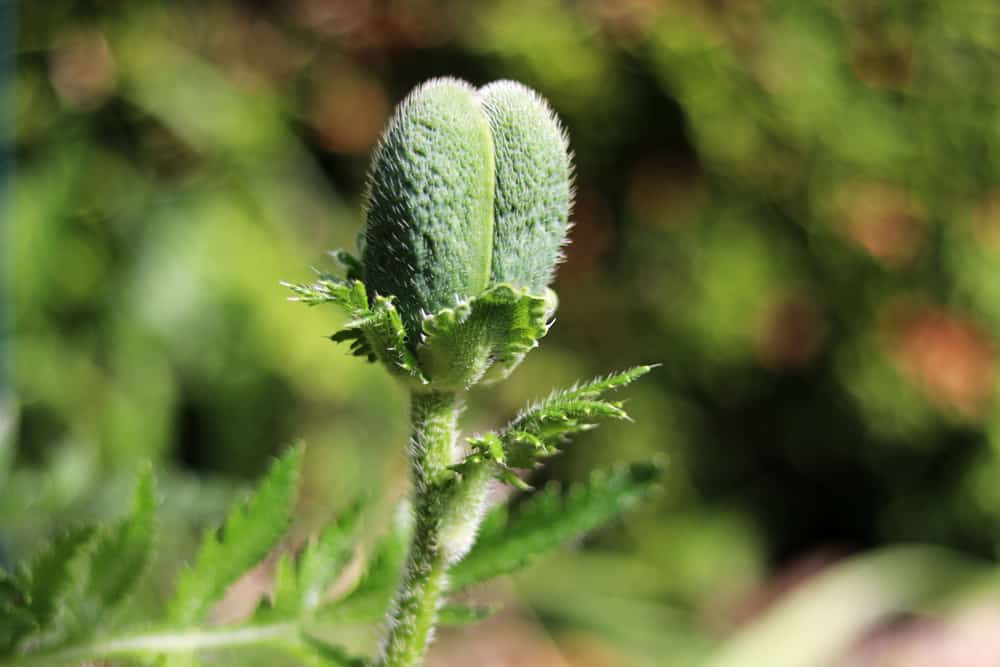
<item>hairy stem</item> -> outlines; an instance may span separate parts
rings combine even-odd
[[[410,453],[414,491],[415,529],[403,578],[393,609],[390,613],[388,635],[380,665],[384,667],[415,667],[422,664],[433,632],[441,597],[446,588],[447,558],[440,539],[442,524],[450,497],[450,484],[454,477],[448,467],[454,463],[455,429],[458,407],[455,395],[451,393],[415,393],[412,398],[411,414],[413,433],[410,445]]]

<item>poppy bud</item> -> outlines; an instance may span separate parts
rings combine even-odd
[[[495,176],[494,203],[494,232],[491,285],[506,283],[528,288],[533,294],[542,295],[550,283],[567,235],[569,210],[572,198],[571,167],[567,138],[557,118],[544,100],[531,89],[513,81],[497,81],[479,90],[483,110],[488,118],[494,146]]]
[[[568,232],[568,213],[572,197],[571,168],[566,136],[553,112],[539,95],[518,83],[500,80],[477,91],[461,80],[446,78],[429,81],[413,91],[398,107],[375,151],[365,201],[365,223],[361,263],[351,262],[348,269],[363,275],[362,307],[350,300],[344,286],[331,298],[348,300],[354,319],[334,340],[353,340],[353,352],[388,362],[392,371],[407,374],[436,389],[453,390],[506,377],[547,332],[556,299],[548,287]]]
[[[475,296],[488,287],[493,239],[493,149],[489,126],[472,86],[456,79],[433,79],[414,90],[398,107],[374,153],[365,203],[364,272],[370,295],[393,296],[408,331],[419,332],[423,316],[454,305],[456,300]]]

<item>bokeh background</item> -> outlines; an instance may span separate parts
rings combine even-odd
[[[309,443],[299,534],[320,524],[360,493],[392,499],[405,492],[406,396],[379,368],[362,363],[324,338],[343,321],[337,310],[289,304],[279,280],[307,280],[328,248],[353,247],[369,154],[395,104],[413,85],[433,76],[521,80],[546,96],[565,122],[575,152],[577,187],[573,240],[555,286],[561,298],[558,322],[543,344],[501,388],[469,397],[468,429],[490,429],[554,386],[642,361],[664,366],[627,392],[635,424],[611,425],[581,438],[532,481],[581,479],[594,466],[657,456],[668,462],[657,501],[510,582],[508,610],[477,629],[443,633],[431,664],[593,667],[661,665],[995,665],[1000,653],[1000,572],[994,569],[1000,526],[1000,414],[997,397],[1000,274],[1000,7],[992,0],[928,1],[710,0],[512,0],[442,3],[425,0],[279,0],[267,1],[25,0],[13,4],[5,27],[15,48],[6,79],[9,171],[2,226],[0,520],[3,560],[14,563],[60,525],[119,513],[141,461],[154,460],[164,500],[160,561],[145,597],[155,604],[201,529],[291,441]]]

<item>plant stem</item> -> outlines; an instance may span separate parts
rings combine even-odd
[[[10,663],[8,667],[41,667],[74,664],[102,658],[109,658],[117,656],[186,653],[201,650],[227,648],[236,646],[268,643],[278,641],[297,641],[301,626],[295,622],[283,622],[265,625],[250,625],[239,627],[211,630],[165,631],[95,640],[89,643],[57,649],[28,656]]]
[[[414,492],[415,528],[406,567],[394,607],[389,616],[389,631],[380,665],[384,667],[415,667],[422,664],[432,635],[442,594],[445,590],[448,562],[440,542],[441,524],[449,502],[448,484],[453,477],[448,468],[455,462],[455,442],[458,405],[454,393],[421,393],[413,392],[411,414],[413,433],[410,445],[410,454]]]

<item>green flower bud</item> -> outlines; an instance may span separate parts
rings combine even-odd
[[[299,287],[299,294],[316,301],[339,300],[350,307],[354,320],[333,339],[352,342],[352,352],[385,361],[390,369],[436,389],[451,391],[506,377],[545,334],[557,299],[548,287],[565,242],[572,196],[570,159],[565,133],[547,103],[530,89],[510,81],[495,82],[477,91],[463,81],[448,78],[429,81],[412,92],[398,107],[375,151],[366,196],[362,262],[348,261],[348,273],[361,274],[365,285],[323,283],[317,288]]]
[[[571,167],[567,137],[557,118],[544,100],[531,89],[513,81],[497,81],[479,90],[483,110],[488,118],[494,146],[495,172],[494,211],[494,233],[491,284],[510,283],[519,287],[526,287],[534,294],[543,294],[551,281],[567,235],[569,210],[572,198]]]
[[[365,206],[366,223],[363,264],[370,295],[393,296],[408,331],[419,332],[423,316],[456,304],[456,300],[477,295],[489,285],[493,236],[493,193],[494,169],[491,133],[474,89],[465,82],[448,78],[429,81],[413,91],[398,107],[374,154]]]

